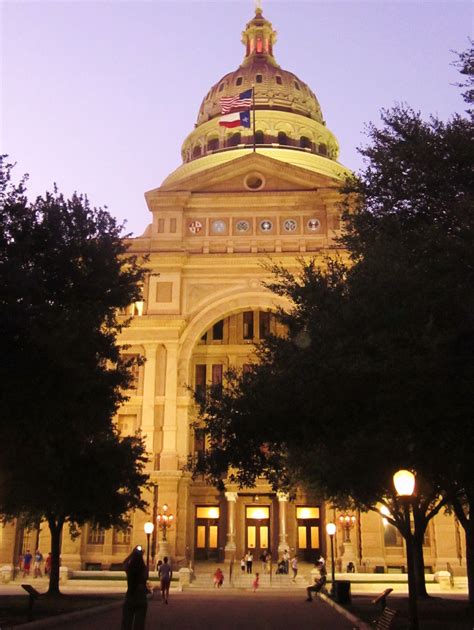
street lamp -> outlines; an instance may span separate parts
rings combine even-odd
[[[344,513],[339,515],[338,519],[343,530],[344,538],[343,542],[347,543],[351,543],[350,536],[350,531],[354,526],[356,521],[356,517],[351,514]]]
[[[331,569],[332,573],[331,596],[334,597],[335,591],[335,573],[334,550],[334,537],[337,529],[335,523],[329,522],[326,526],[326,531],[330,538],[331,552]]]
[[[408,578],[409,612],[409,628],[412,630],[418,630],[417,596],[416,581],[414,570],[414,560],[413,543],[410,519],[410,506],[415,486],[415,477],[413,473],[407,470],[399,470],[393,476],[393,482],[397,495],[401,500],[404,511],[407,559]]]
[[[168,505],[164,504],[161,511],[158,513],[157,518],[158,527],[162,532],[162,541],[166,542],[167,538],[166,535],[168,527],[170,528],[174,519],[174,515],[169,513],[168,512]]]
[[[147,570],[147,575],[148,577],[149,569],[149,565],[150,543],[150,537],[153,532],[154,528],[154,524],[151,522],[146,522],[144,525],[144,530],[147,537],[147,564],[146,562]]]

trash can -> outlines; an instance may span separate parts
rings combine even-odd
[[[341,604],[351,604],[351,582],[346,580],[339,580],[334,582],[334,597],[335,601]]]

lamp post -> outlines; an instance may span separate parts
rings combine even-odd
[[[326,531],[330,538],[331,554],[331,573],[332,577],[331,592],[331,596],[334,597],[335,591],[335,573],[334,550],[334,537],[337,529],[335,523],[329,522],[326,526]]]
[[[415,486],[415,477],[413,473],[407,470],[399,470],[393,476],[393,482],[398,497],[403,505],[405,525],[408,578],[409,612],[409,628],[412,630],[418,630],[417,594],[415,573],[414,572],[414,562],[413,543],[410,519],[410,506]]]
[[[168,505],[164,504],[159,512],[157,516],[158,527],[162,532],[162,541],[165,542],[168,540],[166,534],[168,528],[170,528],[174,519],[174,515],[168,512]]]
[[[154,530],[154,524],[151,522],[146,522],[144,525],[144,530],[147,537],[147,560],[146,564],[147,570],[147,577],[149,573],[149,566],[150,544],[150,537]]]
[[[344,537],[343,542],[347,543],[351,543],[350,535],[350,531],[354,526],[356,521],[356,517],[352,514],[345,513],[339,515],[338,519],[341,526],[343,530]]]

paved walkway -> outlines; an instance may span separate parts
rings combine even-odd
[[[224,628],[230,630],[284,630],[319,628],[317,630],[353,630],[355,625],[322,601],[305,602],[303,592],[292,592],[288,594],[267,592],[243,592],[233,593],[216,590],[208,593],[194,593],[190,592],[172,593],[167,606],[158,599],[149,601],[146,630],[201,630],[205,628]],[[120,629],[121,607],[67,623],[67,630],[116,630]]]

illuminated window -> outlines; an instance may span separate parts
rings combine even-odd
[[[256,52],[258,53],[262,53],[263,51],[263,43],[261,38],[259,37],[257,37],[256,46]]]
[[[220,515],[220,510],[218,506],[197,506],[196,509],[196,518],[201,519],[218,519]]]
[[[243,313],[243,338],[246,340],[252,340],[254,336],[254,315],[252,311],[247,311]]]
[[[319,507],[303,507],[296,507],[296,519],[316,519],[320,518],[320,511]]]
[[[269,519],[270,516],[269,511],[269,507],[263,506],[250,506],[246,508],[246,518],[249,519],[262,520]]]

